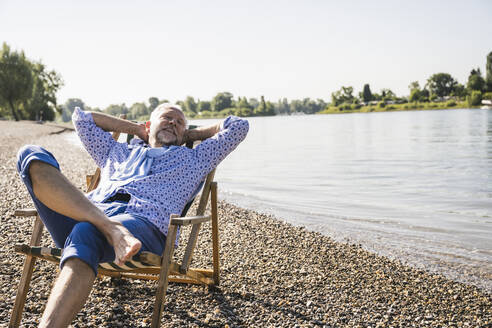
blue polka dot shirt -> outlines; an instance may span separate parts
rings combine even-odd
[[[154,159],[147,175],[133,180],[118,189],[131,195],[126,212],[132,214],[146,218],[156,226],[163,234],[167,236],[170,214],[180,214],[198,187],[200,183],[229,153],[233,151],[246,136],[249,129],[248,121],[234,116],[230,116],[221,123],[221,131],[212,137],[205,140],[193,149],[182,146],[171,146],[160,156]],[[109,189],[106,184],[111,183],[110,178],[121,163],[125,162],[130,154],[133,147],[141,147],[143,146],[116,142],[109,133],[96,126],[91,114],[77,108],[73,114],[72,119],[78,135],[85,148],[101,169],[101,180],[98,188]],[[94,201],[91,196],[94,192],[88,194],[88,198]]]

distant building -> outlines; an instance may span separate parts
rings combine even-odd
[[[482,103],[481,109],[492,109],[492,100],[482,100],[481,105]]]

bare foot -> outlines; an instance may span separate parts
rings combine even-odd
[[[108,240],[114,248],[115,254],[115,261],[118,265],[122,265],[127,261],[140,250],[141,246],[141,242],[137,239],[121,224],[115,222],[112,227],[109,233]]]

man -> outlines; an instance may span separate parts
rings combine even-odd
[[[96,276],[98,263],[112,261],[123,263],[142,250],[159,254],[163,251],[170,215],[180,213],[205,176],[223,160],[246,136],[249,126],[246,120],[231,116],[221,123],[192,130],[186,130],[186,117],[177,105],[163,104],[155,108],[147,125],[141,125],[100,113],[75,110],[72,119],[77,132],[86,149],[101,169],[101,180],[97,189],[85,196],[60,173],[58,163],[51,153],[38,146],[25,146],[18,152],[18,170],[32,197],[39,214],[57,246],[64,249],[60,264],[61,270],[51,293],[39,327],[66,327],[83,306],[89,294]],[[133,145],[115,142],[108,131],[116,131],[135,135],[149,144]],[[182,146],[186,141],[205,140],[193,150]]]

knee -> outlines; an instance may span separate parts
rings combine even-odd
[[[107,243],[106,239],[98,229],[93,224],[86,222],[80,222],[75,225],[65,241],[64,250],[61,262],[61,267],[69,259],[74,257],[78,258],[89,265],[97,276],[97,266],[98,264],[104,256],[104,252],[107,247]]]
[[[73,228],[69,236],[66,241],[66,246],[69,244],[83,244],[89,246],[95,246],[99,245],[102,240],[103,236],[101,232],[91,223],[87,222],[78,222]]]
[[[20,172],[24,171],[25,167],[24,167],[27,163],[26,159],[30,157],[33,154],[39,152],[40,148],[39,146],[33,145],[23,145],[19,150],[17,154],[17,166],[18,172]]]
[[[55,168],[59,169],[59,164],[51,153],[39,146],[35,145],[25,145],[18,150],[17,157],[17,169],[19,173],[24,174],[30,174],[32,167],[38,167],[44,164],[48,164],[55,167]]]
[[[80,222],[76,224],[72,230],[72,234],[84,236],[91,235],[98,233],[99,231],[92,223],[86,222]]]
[[[67,259],[64,262],[63,268],[68,268],[73,272],[77,273],[78,276],[84,276],[93,272],[92,266],[81,259],[77,257],[71,257]]]
[[[42,169],[44,166],[45,168],[47,164],[41,161],[37,160],[34,160],[30,162],[28,169],[29,176],[30,176],[33,182],[34,185],[35,181],[39,181],[36,178],[40,176],[41,174],[41,177],[43,172]]]

